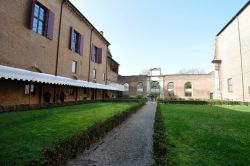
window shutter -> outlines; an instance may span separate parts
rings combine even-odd
[[[47,13],[47,20],[48,18],[47,22],[48,26],[47,24],[47,39],[48,37],[51,41],[53,38],[54,24],[54,17],[55,15],[52,11],[48,10]]]
[[[102,62],[102,48],[98,48],[97,51],[97,63],[101,64]]]
[[[33,27],[34,11],[35,5],[35,4],[37,0],[32,0],[31,7],[31,11],[30,16],[29,20],[30,18],[29,23],[29,28],[32,29]]]
[[[84,43],[84,39],[82,35],[80,35],[80,54],[82,57],[83,53]]]
[[[69,45],[69,49],[71,50],[75,49],[73,48],[74,46],[74,31],[73,27],[70,27],[70,36]]]

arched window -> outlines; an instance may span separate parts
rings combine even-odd
[[[142,84],[141,82],[137,84],[137,94],[139,95],[143,94],[143,82]]]
[[[168,96],[174,96],[175,95],[174,92],[174,83],[173,82],[169,82],[167,86]]]
[[[126,90],[122,93],[125,95],[128,95],[129,91],[129,84],[127,83],[124,84],[124,90]]]
[[[151,86],[150,86],[152,94],[153,93],[160,93],[160,86],[159,82],[155,81],[151,82]]]
[[[184,86],[184,88],[185,96],[190,97],[192,96],[192,86],[191,82],[186,82]]]

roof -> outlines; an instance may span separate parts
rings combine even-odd
[[[30,71],[22,69],[11,67],[0,65],[0,79],[8,79],[22,81],[26,81],[42,83],[60,85],[73,86],[78,87],[82,87],[100,89],[109,90],[120,91],[124,91],[124,89],[123,85],[114,83],[106,85],[97,83],[89,82],[82,80],[75,80],[70,78],[59,76],[49,75],[51,74],[39,73]]]
[[[110,44],[106,38],[100,33],[88,19],[77,9],[77,7],[72,4],[73,3],[69,1],[71,0],[65,0],[68,5],[81,17],[96,31],[100,38],[102,38],[109,46]]]
[[[240,10],[228,23],[224,26],[216,36],[218,36],[232,23],[235,19],[237,17],[248,7],[249,4],[250,6],[250,0],[240,9]]]

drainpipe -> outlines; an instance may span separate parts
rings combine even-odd
[[[108,75],[107,71],[108,57],[108,52],[107,50],[106,57],[106,68],[105,81],[106,86],[107,85],[107,81]],[[108,51],[108,46],[107,49]]]
[[[237,15],[236,20],[237,18],[238,32],[239,40],[240,52],[240,56],[241,68],[241,72],[242,86],[242,92],[243,102],[245,102],[245,98],[244,91],[245,87],[244,89],[244,77],[243,68],[242,53],[242,48],[241,39],[240,28],[239,19]]]
[[[94,28],[94,26],[91,31],[90,38],[90,49],[89,62],[89,67],[88,71],[89,69],[88,74],[88,82],[90,82],[90,65],[92,54],[92,36]]]
[[[66,1],[67,0],[63,0],[61,4],[60,16],[59,25],[58,36],[57,47],[56,60],[55,75],[56,77],[58,74],[58,70],[59,54],[60,41],[61,33],[61,28],[62,18],[63,6]],[[53,101],[55,104],[56,100],[56,85],[54,85],[54,90]]]
[[[58,69],[59,55],[60,40],[61,36],[61,30],[62,18],[63,6],[66,1],[67,0],[63,0],[61,4],[60,16],[59,25],[58,35],[57,48],[56,61],[55,76],[59,75],[58,74]]]

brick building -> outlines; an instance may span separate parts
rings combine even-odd
[[[123,95],[132,97],[173,98],[171,97],[184,98],[210,98],[250,101],[250,24],[249,20],[250,16],[250,0],[216,36],[216,47],[213,63],[215,67],[215,71],[207,74],[192,74],[166,75],[162,74],[160,68],[156,68],[150,69],[148,75],[122,76],[119,75],[119,63],[115,61],[109,49],[110,44],[101,32],[96,29],[87,18],[83,16],[79,10],[68,0],[55,0],[51,1],[41,0],[15,0],[11,1],[1,0],[0,11],[1,26],[0,37],[0,106],[17,105],[25,104],[26,105],[80,101],[119,97]]]
[[[222,99],[229,99],[245,101],[250,101],[250,39],[250,1],[248,1],[246,5],[236,14],[216,36],[215,53],[213,62],[215,67],[215,98]]]
[[[110,97],[111,92],[113,97],[119,95],[119,91],[123,91],[123,86],[117,84],[119,65],[112,57],[108,47],[110,44],[103,35],[103,32],[99,32],[78,10],[69,0],[55,0],[51,1],[41,0],[19,0],[7,1],[1,0],[0,11],[1,26],[0,37],[0,104],[1,105],[37,104],[75,101],[92,100]]]
[[[212,98],[213,94],[214,86],[214,72],[206,74],[180,74],[166,75],[162,74],[160,68],[154,68],[150,69],[147,75],[130,76],[126,76],[120,77],[120,81],[125,87],[124,95],[127,95],[131,97],[136,97],[140,96],[144,97],[163,98],[161,99],[168,98],[202,98],[207,99]]]

